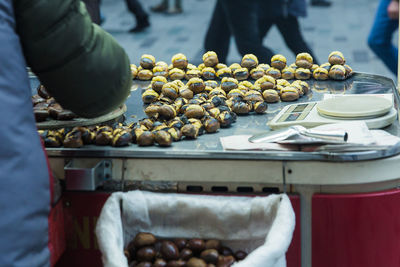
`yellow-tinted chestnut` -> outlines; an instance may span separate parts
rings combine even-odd
[[[155,65],[155,60],[154,56],[147,54],[143,54],[141,57],[140,61],[140,65],[143,69],[147,69],[152,70]]]
[[[329,72],[329,76],[331,79],[338,80],[342,80],[346,79],[346,70],[344,66],[340,65],[334,65],[330,68]]]
[[[151,70],[147,69],[142,69],[138,71],[137,78],[140,80],[151,80],[153,76],[153,72]]]
[[[185,73],[182,69],[176,68],[174,68],[169,71],[169,78],[172,80],[180,80],[184,78],[185,77]]]
[[[268,89],[263,92],[263,97],[265,101],[265,102],[270,103],[274,103],[279,101],[280,99],[279,95],[277,91],[272,89]]]
[[[216,77],[216,73],[214,69],[210,67],[204,67],[206,68],[202,69],[201,73],[203,78],[207,80],[215,79]]]
[[[133,64],[130,64],[131,74],[133,79],[134,79],[136,78],[138,73],[137,66]]]
[[[229,92],[230,90],[238,88],[238,81],[234,78],[230,78],[226,77],[222,79],[221,84],[221,89],[225,91],[225,92]]]
[[[328,71],[328,70],[322,67],[318,67],[318,68],[314,70],[313,75],[314,79],[319,80],[327,80],[329,78]]]
[[[256,81],[254,85],[257,89],[258,87],[262,90],[272,89],[274,88],[276,84],[276,80],[272,76],[266,75]]]
[[[174,55],[171,60],[172,64],[174,68],[185,69],[187,66],[188,65],[188,61],[185,55],[181,53],[177,53],[179,54]]]
[[[344,65],[346,61],[342,53],[338,51],[334,51],[330,53],[328,57],[328,62],[332,65]]]
[[[265,71],[264,69],[260,67],[255,67],[257,68],[253,68],[250,72],[250,75],[252,79],[256,80],[264,76],[265,75]]]
[[[205,84],[201,78],[192,78],[187,82],[186,87],[187,85],[189,89],[193,91],[194,94],[200,93],[204,91],[205,87]]]
[[[310,79],[311,75],[311,73],[310,69],[302,68],[300,67],[295,70],[295,78],[301,80],[305,80]]]
[[[157,99],[158,101],[159,94],[155,91],[152,89],[147,89],[142,95],[142,99],[143,103],[148,104],[156,101]]]
[[[270,68],[265,72],[267,76],[268,75],[271,76],[276,79],[280,79],[281,77],[281,73],[279,69],[272,67]]]
[[[217,65],[219,63],[217,55],[214,51],[209,51],[205,53],[202,58],[205,66],[208,67],[213,67]]]
[[[274,55],[271,59],[271,67],[273,67],[280,70],[284,69],[286,66],[286,62],[287,62],[286,58],[282,55],[278,54],[279,55]]]
[[[221,68],[220,70],[219,68],[216,74],[217,77],[221,79],[225,77],[232,77],[232,72],[230,68]]]
[[[237,69],[233,72],[234,76],[238,81],[245,80],[249,77],[249,72],[247,68],[239,68]]]
[[[298,89],[297,89],[293,87],[286,87],[281,91],[281,95],[280,96],[282,101],[286,101],[284,102],[290,101],[294,101],[298,99],[299,99],[299,94]]]
[[[258,61],[257,57],[253,54],[247,54],[245,55],[244,55],[241,61],[241,66],[244,68],[250,69],[254,68],[258,65]]]
[[[296,57],[296,61],[295,63],[298,67],[303,68],[309,69],[311,68],[313,64],[313,60],[312,56],[308,53],[299,53]]]

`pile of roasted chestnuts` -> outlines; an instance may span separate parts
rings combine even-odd
[[[166,62],[160,61],[156,62],[154,56],[145,54],[141,58],[138,66],[131,64],[132,78],[142,80],[150,80],[154,77],[164,77],[170,80],[178,80],[196,78],[201,78],[205,80],[223,79],[225,77],[234,78],[239,81],[250,79],[256,80],[266,75],[270,76],[276,79],[280,79],[293,80],[291,79],[306,80],[312,78],[319,80],[325,80],[329,79],[338,80],[343,80],[349,77],[353,74],[352,68],[348,65],[342,53],[338,51],[334,51],[328,55],[328,62],[320,65],[314,64],[312,56],[308,53],[299,53],[296,57],[295,63],[287,64],[287,60],[283,55],[277,54],[272,57],[269,64],[259,63],[259,59],[254,54],[248,54],[244,55],[240,63],[234,63],[229,66],[219,62],[217,54],[213,51],[209,51],[203,55],[203,63],[197,66],[189,63],[185,55],[181,53],[173,55],[170,66]]]
[[[158,239],[151,233],[140,232],[135,237],[127,246],[124,251],[130,267],[229,267],[235,262],[243,260],[248,254],[241,250],[234,252],[228,247],[222,245],[220,241],[215,239],[204,240],[195,238],[193,239],[186,239],[180,238],[168,240],[166,239]]]
[[[69,120],[73,119],[77,117],[72,111],[65,109],[58,103],[57,103],[53,97],[51,97],[43,85],[39,85],[37,89],[37,94],[33,95],[32,98],[33,110],[36,122],[40,122],[45,121],[49,119],[60,120]]]

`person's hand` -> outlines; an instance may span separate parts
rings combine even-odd
[[[399,20],[399,2],[395,0],[392,0],[389,5],[387,9],[388,14],[389,18],[397,20],[398,18]]]

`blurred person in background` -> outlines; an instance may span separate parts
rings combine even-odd
[[[183,12],[182,5],[182,0],[174,0],[174,4],[173,5],[169,2],[173,0],[161,0],[161,1],[158,5],[151,7],[151,10],[154,12],[166,13],[171,14],[178,14]]]
[[[331,2],[326,0],[311,0],[311,4],[312,6],[321,7],[327,7],[331,6]]]
[[[50,255],[54,248],[50,236],[55,233],[51,231],[49,216],[53,198],[53,181],[46,158],[45,152],[38,134],[32,107],[32,94],[26,66],[30,67],[52,96],[64,107],[83,117],[95,117],[111,112],[121,105],[129,95],[132,79],[129,59],[124,50],[111,36],[92,22],[83,3],[77,0],[1,0],[0,5],[0,63],[0,120],[1,124],[0,139],[0,234],[0,266],[14,267],[21,266],[53,266],[56,260]]]
[[[213,51],[217,53],[220,62],[225,62],[229,51],[230,39],[232,35],[234,39],[239,52],[242,56],[250,53],[256,55],[260,62],[269,62],[274,53],[268,48],[263,46],[259,30],[259,21],[258,17],[259,11],[259,1],[265,1],[263,0],[217,0],[213,13],[205,38],[204,47],[206,51]]]
[[[127,6],[129,11],[133,14],[136,20],[136,25],[132,28],[128,32],[135,33],[141,32],[150,26],[149,16],[143,8],[138,0],[125,0]],[[85,4],[89,14],[93,22],[99,25],[104,21],[104,17],[101,16],[100,5],[100,0],[82,0]]]
[[[136,22],[136,26],[129,30],[129,32],[134,33],[142,32],[143,31],[150,26],[149,16],[143,8],[139,0],[125,0],[125,1],[130,12],[135,16]]]
[[[273,25],[276,25],[288,48],[293,52],[294,56],[300,53],[305,52],[309,53],[317,64],[317,60],[314,54],[304,39],[299,22],[298,17],[307,17],[307,5],[305,0],[260,0],[259,17],[259,26],[260,38],[262,39],[266,36]]]
[[[392,40],[394,32],[398,29],[399,11],[399,0],[380,0],[377,11],[375,19],[370,33],[368,39],[368,45],[372,50],[383,62],[392,73],[397,74],[398,62],[398,48],[393,45]]]

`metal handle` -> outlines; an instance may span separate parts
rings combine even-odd
[[[110,160],[103,160],[94,165],[89,163],[85,165],[84,161],[78,160],[80,161],[71,160],[64,168],[65,173],[66,187],[67,190],[73,190],[94,191],[107,180],[111,179],[112,164]]]

